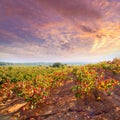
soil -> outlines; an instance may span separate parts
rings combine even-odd
[[[47,99],[48,102],[40,106],[33,110],[27,110],[23,111],[21,108],[26,105],[26,102],[22,100],[22,99],[18,97],[14,97],[5,101],[1,101],[0,99],[0,120],[120,120],[120,87],[118,86],[116,86],[112,93],[112,95],[108,96],[103,93],[99,93],[101,94],[101,99],[100,101],[96,101],[93,96],[86,98],[86,101],[83,100],[85,99],[76,99],[71,89],[73,85],[75,85],[74,81],[72,80],[67,80],[69,81],[65,81],[63,86],[56,89],[51,96]],[[108,72],[107,75],[107,76],[112,77],[120,81],[120,75],[113,75],[113,74]]]

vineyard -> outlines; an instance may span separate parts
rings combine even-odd
[[[57,67],[47,66],[49,67],[43,66],[1,66],[0,69],[0,120],[5,119],[10,120],[8,119],[14,120],[12,119],[21,120],[79,120],[87,120],[94,118],[94,120],[109,120],[107,119],[116,120],[120,120],[120,59],[114,59],[113,61],[103,62],[96,64],[90,64],[82,66],[68,66],[66,65]],[[21,104],[16,110],[10,110],[16,105]]]

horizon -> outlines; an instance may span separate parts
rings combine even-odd
[[[1,0],[0,9],[0,61],[12,62],[13,63],[39,63],[37,62],[52,63],[58,61],[62,63],[71,62],[96,63],[98,62],[111,60],[116,57],[120,58],[120,35],[119,37],[120,29],[120,0],[92,0],[94,1],[88,0],[56,0],[58,1],[52,0],[27,0],[29,1],[23,0],[8,0],[10,1]]]
[[[116,58],[114,58],[110,60],[102,60],[98,62],[97,61],[95,62],[90,62],[86,61],[88,62],[80,61],[70,61],[66,62],[68,61],[63,62],[59,61],[51,61],[53,62],[45,61],[31,62],[17,62],[19,61],[15,62],[4,61],[0,61],[0,63],[5,63],[18,64],[40,64],[38,63],[43,64],[51,64],[56,63],[69,64],[94,64],[102,62],[105,62],[112,61]],[[116,57],[118,59],[120,59],[120,58]]]
[[[105,61],[111,61],[115,58],[111,58],[109,59],[104,59],[98,60],[98,59],[95,61],[87,61],[89,60],[83,61],[72,61],[74,60],[68,61],[55,60],[53,61],[38,61],[40,60],[34,61],[29,61],[23,60],[25,61],[21,60],[23,61],[19,60],[14,61],[16,60],[0,60],[0,62],[4,62],[13,63],[53,63],[57,62],[64,63],[97,63]],[[120,59],[120,57],[114,57],[119,59]]]
[[[71,62],[73,61],[69,62],[65,61],[67,62],[54,61],[53,62],[45,61],[47,62],[43,61],[33,62],[14,62],[4,61],[0,61],[0,62],[7,63],[11,63],[15,64],[13,63],[18,64],[16,63],[20,64],[24,64],[35,63],[44,63],[42,64],[47,63],[96,63],[94,62],[84,62],[75,61]]]

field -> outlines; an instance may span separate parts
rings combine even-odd
[[[57,67],[47,66],[49,67],[43,66],[1,66],[0,69],[0,120],[87,120],[91,119],[96,120],[120,120],[120,59],[114,59],[113,61],[103,62],[96,64],[90,64],[82,66],[68,66],[66,65]]]

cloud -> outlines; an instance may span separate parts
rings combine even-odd
[[[95,41],[91,50],[93,52],[99,53],[97,52],[96,51],[96,50],[99,51],[100,54],[101,52],[105,54],[106,52],[108,53],[118,51],[120,50],[119,44],[120,46],[120,39],[119,34],[120,30],[119,28],[119,24],[109,23],[109,26],[105,27],[104,28],[99,30],[96,34]]]
[[[120,49],[120,39],[119,35],[120,31],[120,19],[119,14],[120,2],[104,0],[99,1],[99,0],[51,0],[28,0],[30,1],[22,0],[23,1],[18,0],[14,1],[15,0],[4,1],[6,0],[1,0],[0,11],[0,50],[1,58],[4,58],[4,55],[17,59],[19,56],[24,59],[38,60],[64,60],[69,61],[72,57],[76,61],[89,59],[91,60],[97,58],[103,59],[102,57],[117,53]]]
[[[100,18],[101,16],[100,11],[94,7],[91,3],[92,2],[88,0],[84,1],[86,0],[79,0],[81,1],[77,0],[56,0],[58,1],[53,0],[49,1],[50,0],[43,0],[45,1],[38,0],[39,3],[43,5],[47,8],[54,9],[58,12],[65,17],[72,17],[70,16],[74,17],[77,16],[77,17],[81,16],[86,17],[91,17]]]
[[[81,25],[81,28],[83,32],[87,32],[92,33],[96,32],[97,30],[89,27],[87,26]]]
[[[15,33],[7,31],[1,30],[0,31],[0,48],[2,44],[3,46],[5,47],[1,48],[1,51],[5,49],[6,47],[11,46],[11,48],[15,46],[18,46],[18,48],[21,43],[24,44],[25,42],[26,41],[22,38],[16,35]],[[12,50],[7,51],[9,52]]]

